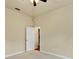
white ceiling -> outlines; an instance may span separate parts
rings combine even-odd
[[[32,16],[38,16],[45,13],[50,11],[51,10],[56,9],[54,8],[59,8],[63,6],[72,4],[72,0],[48,0],[48,2],[46,3],[40,1],[40,3],[39,1],[36,7],[33,7],[32,2],[31,4],[30,0],[5,0],[6,2],[6,7],[12,9],[16,11],[14,8],[20,8],[22,10],[17,12],[19,12],[30,16],[34,15]]]

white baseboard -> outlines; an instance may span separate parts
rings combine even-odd
[[[72,59],[72,58],[60,55],[49,52],[42,50],[41,51],[41,52],[47,54],[59,57],[65,59]]]
[[[40,52],[51,55],[59,57],[65,59],[72,59],[72,58],[60,55],[53,53],[42,50]],[[16,55],[23,53],[25,53],[25,51],[21,51],[19,52],[13,53],[5,56],[6,58],[9,57]]]
[[[19,52],[13,53],[5,56],[6,58],[9,57],[16,55],[23,53],[25,53],[25,51],[21,51]]]

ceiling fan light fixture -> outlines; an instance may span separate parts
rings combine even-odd
[[[40,0],[35,0],[36,3],[40,2],[38,1]],[[34,0],[29,0],[33,3]]]

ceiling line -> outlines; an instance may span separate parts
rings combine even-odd
[[[32,18],[33,26],[35,26],[35,21],[34,23],[35,15],[34,17],[35,13],[35,8],[36,7],[32,6]]]
[[[35,19],[40,16],[47,14],[51,12],[59,9],[62,8],[66,7],[70,5],[74,5],[71,3],[69,4],[67,4],[60,7],[59,8],[57,7],[53,9],[47,10],[47,11],[40,14],[36,16],[35,15]]]
[[[6,7],[4,8],[7,9],[8,9],[12,11],[13,12],[15,12],[21,15],[26,15],[24,16],[33,17],[31,15],[25,14],[21,12],[14,11],[13,9]]]

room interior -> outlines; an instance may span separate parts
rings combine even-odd
[[[47,0],[47,2],[38,1],[37,6],[33,6],[33,3],[29,0],[5,0],[5,28],[6,26],[5,30],[6,34],[5,32],[5,51],[6,51],[5,53],[6,59],[72,59],[73,57],[73,0]],[[26,40],[27,36],[25,28],[30,27],[36,28],[34,27],[40,27],[40,51],[30,51],[28,52],[24,50],[28,49],[24,47],[26,47]],[[36,50],[38,50],[37,48]]]

